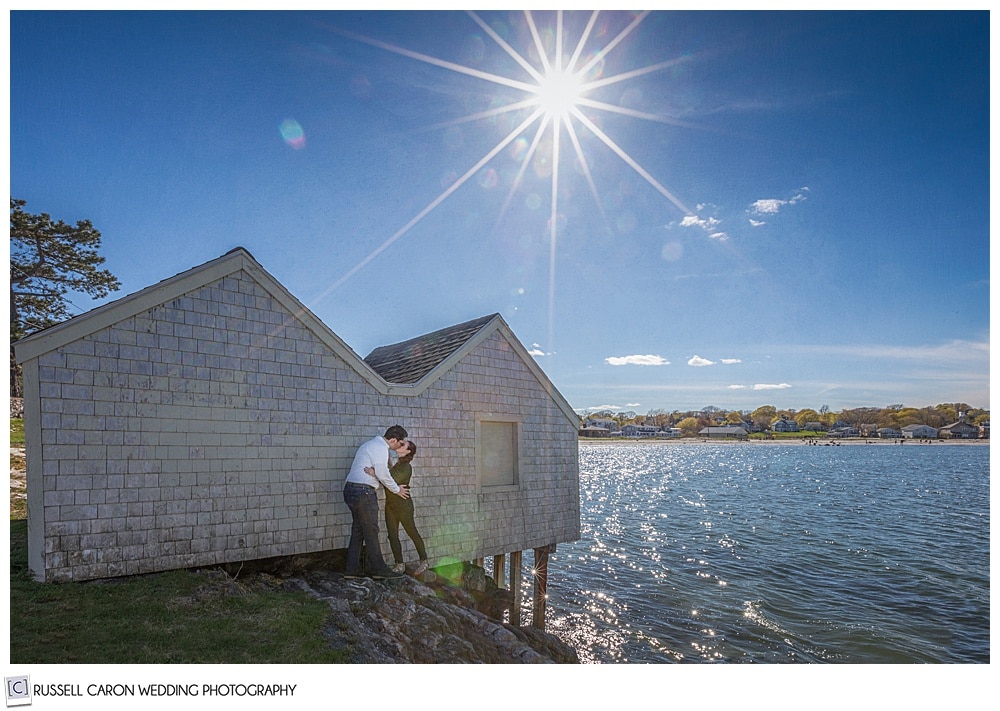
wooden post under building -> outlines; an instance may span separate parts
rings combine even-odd
[[[510,610],[510,624],[520,627],[520,602],[521,594],[520,590],[521,584],[522,551],[515,551],[510,553],[510,588],[513,600]]]
[[[548,560],[550,553],[555,551],[556,544],[534,548],[534,578],[533,611],[532,626],[537,629],[544,630],[544,623],[547,594],[547,576]]]
[[[505,563],[505,554],[493,555],[493,579],[498,588],[503,588],[505,585],[504,567]]]

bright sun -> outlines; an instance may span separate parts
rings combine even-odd
[[[670,59],[610,76],[600,77],[604,58],[637,28],[650,11],[637,13],[620,32],[585,58],[584,51],[592,37],[600,11],[592,11],[575,45],[568,44],[563,25],[563,10],[556,11],[554,26],[547,36],[554,40],[554,47],[543,41],[532,12],[525,10],[524,19],[533,40],[535,60],[530,62],[532,42],[519,49],[512,46],[489,24],[472,11],[467,11],[472,20],[528,74],[528,79],[515,79],[437,58],[374,39],[339,30],[338,34],[438,67],[524,92],[525,98],[456,119],[450,125],[487,119],[503,114],[525,112],[529,115],[407,223],[316,298],[322,299],[389,247],[464,184],[473,178],[510,144],[522,136],[529,146],[522,156],[520,168],[513,180],[502,213],[506,211],[527,170],[536,151],[548,151],[552,185],[549,220],[550,260],[549,294],[551,330],[555,278],[554,271],[559,211],[560,135],[567,137],[579,167],[602,214],[603,206],[580,137],[588,135],[609,149],[686,215],[694,214],[597,125],[590,115],[595,111],[609,112],[644,120],[673,123],[669,118],[590,98],[588,94],[600,88],[660,71],[684,61],[684,57]],[[541,140],[546,131],[552,138],[547,144]],[[564,46],[573,50],[564,54]]]
[[[567,71],[553,69],[539,81],[537,91],[539,104],[545,113],[552,117],[564,118],[578,105],[584,93],[586,88],[579,76]]]

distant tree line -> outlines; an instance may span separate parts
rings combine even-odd
[[[954,423],[962,416],[970,424],[978,426],[989,423],[989,410],[972,407],[966,403],[946,403],[930,407],[917,408],[896,404],[880,408],[864,407],[834,411],[825,405],[818,409],[779,409],[772,405],[764,405],[752,410],[728,410],[712,406],[693,411],[667,411],[660,409],[650,410],[643,416],[632,411],[620,412],[607,411],[590,413],[581,419],[599,419],[612,420],[620,426],[628,424],[652,425],[660,428],[673,427],[679,428],[685,436],[694,436],[705,427],[749,424],[754,431],[767,431],[775,421],[784,418],[795,421],[800,430],[811,429],[810,423],[818,423],[826,430],[839,425],[855,427],[872,424],[880,428],[901,429],[909,425],[926,425],[938,429]]]

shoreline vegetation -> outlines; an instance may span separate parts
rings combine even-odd
[[[675,446],[690,445],[718,444],[754,446],[764,445],[829,446],[861,446],[865,445],[886,446],[900,446],[904,444],[910,446],[988,446],[991,439],[909,439],[841,438],[834,439],[819,437],[787,437],[771,439],[757,438],[744,439],[696,437],[674,438],[643,437],[639,438],[613,437],[578,437],[578,443],[586,445],[598,445],[613,444],[638,445],[667,444]]]

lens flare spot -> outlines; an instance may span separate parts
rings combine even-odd
[[[462,53],[463,51],[463,58],[467,65],[474,66],[481,64],[485,55],[485,43],[482,37],[476,33],[467,38],[463,44]]]
[[[457,172],[453,171],[447,171],[441,178],[440,183],[442,188],[446,188],[453,184],[458,178]]]
[[[680,260],[683,255],[683,245],[680,243],[675,241],[666,243],[661,250],[661,256],[663,260],[670,262],[675,262]]]
[[[286,144],[297,150],[303,148],[306,142],[304,132],[300,124],[293,119],[286,119],[280,125],[279,130],[282,137]]]
[[[509,150],[511,158],[520,163],[524,158],[527,152],[530,143],[523,137],[513,141]]]
[[[482,171],[479,177],[479,186],[488,190],[496,187],[499,182],[499,177],[497,172],[493,169],[489,169]]]
[[[634,231],[636,224],[636,218],[629,210],[619,215],[615,222],[616,228],[619,234],[629,234]]]
[[[532,193],[526,197],[525,204],[528,209],[535,210],[539,209],[542,205],[542,199],[540,195],[536,193]]]
[[[550,157],[550,156],[543,152],[537,152],[532,164],[532,166],[536,175],[540,178],[547,178],[551,176],[553,168],[553,162]]]

